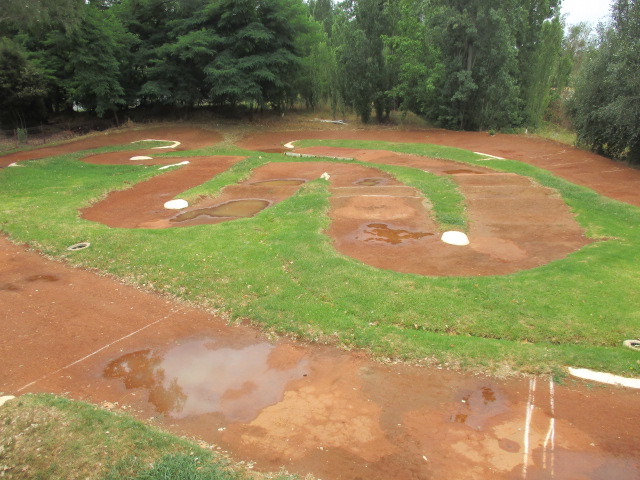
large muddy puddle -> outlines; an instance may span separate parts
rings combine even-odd
[[[105,378],[120,378],[127,389],[147,389],[148,401],[153,404],[157,411],[175,418],[221,412],[228,421],[248,421],[253,419],[260,410],[281,400],[285,387],[289,381],[303,377],[306,373],[306,361],[294,355],[284,347],[277,347],[268,343],[260,343],[237,348],[219,346],[215,339],[196,339],[183,342],[165,352],[148,349],[128,353],[110,362],[104,370]]]

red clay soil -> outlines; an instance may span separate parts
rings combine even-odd
[[[270,163],[255,170],[250,178],[240,184],[226,187],[219,196],[202,200],[178,213],[164,208],[164,203],[180,193],[205,181],[243,159],[243,157],[188,157],[190,163],[124,190],[110,193],[105,199],[82,211],[82,218],[121,228],[162,228],[218,223],[239,217],[215,212],[234,205],[249,204],[249,215],[288,198],[300,187],[296,184],[274,185],[297,179],[307,181],[318,178],[325,172],[330,175],[331,208],[329,213],[332,223],[328,231],[338,252],[377,268],[424,275],[474,276],[507,274],[540,266],[564,257],[589,243],[564,202],[554,191],[536,184],[527,178],[447,161],[389,152],[323,147],[301,149],[302,154],[344,158],[351,158],[374,163],[405,166],[452,177],[465,197],[470,224],[470,247],[453,246],[443,243],[425,198],[415,189],[404,186],[379,170],[350,164],[311,162]],[[83,159],[93,163],[131,163],[130,156],[142,154],[138,151],[103,154]],[[135,162],[147,165],[176,162],[176,158],[163,158]]]
[[[500,380],[428,368],[379,364],[358,353],[349,353],[326,347],[306,347],[284,342],[273,344],[248,327],[231,327],[213,315],[125,285],[111,279],[45,259],[0,237],[0,391],[4,394],[51,392],[123,410],[177,432],[222,445],[237,459],[256,462],[257,469],[277,470],[281,467],[303,475],[310,472],[323,479],[548,479],[640,479],[640,392],[621,388],[589,386],[580,381],[555,386],[544,378]],[[382,189],[391,179],[364,169],[361,185]],[[469,196],[478,185],[465,184],[461,174],[453,177]],[[381,227],[370,227],[369,235],[381,237],[390,233]],[[269,178],[280,172],[259,172],[254,180]],[[346,188],[345,193],[360,186],[333,184],[332,189]],[[387,133],[366,133],[379,140]],[[406,187],[394,187],[394,191],[406,194]],[[178,135],[166,135],[166,139],[182,140]],[[476,179],[487,178],[487,174],[467,176]],[[285,141],[296,139],[284,133]]]
[[[492,136],[482,132],[457,132],[440,129],[429,129],[410,131],[395,129],[366,129],[355,130],[348,126],[340,130],[316,131],[293,131],[267,132],[247,135],[236,144],[244,148],[263,151],[284,151],[283,144],[292,141],[306,139],[333,139],[374,140],[405,143],[426,143],[450,146],[520,161],[543,168],[573,183],[586,186],[605,196],[640,207],[640,170],[634,169],[604,157],[556,142],[526,135],[512,135],[500,134]]]
[[[82,210],[81,218],[102,223],[110,227],[125,228],[161,228],[169,225],[167,220],[176,215],[176,210],[164,209],[164,204],[180,193],[204,183],[246,157],[234,156],[211,156],[209,157],[188,157],[189,164],[175,168],[125,190],[111,192],[106,199]],[[163,158],[164,163],[160,163],[156,160],[149,160],[136,163],[151,165],[178,163],[182,159],[170,158]],[[84,161],[92,161],[90,157]],[[130,156],[130,152],[125,155]]]
[[[636,479],[640,473],[640,392],[621,388],[588,387],[580,381],[553,386],[544,378],[501,380],[422,367],[378,364],[357,353],[342,352],[328,347],[305,347],[284,342],[273,345],[250,328],[227,326],[224,321],[207,313],[81,270],[73,269],[0,239],[0,296],[3,334],[0,338],[0,389],[3,393],[52,392],[126,411],[183,435],[189,435],[223,446],[237,459],[256,462],[256,469],[277,470],[281,467],[303,475],[310,472],[323,479],[514,479],[579,478]]]
[[[211,130],[191,126],[187,127],[166,127],[161,126],[142,129],[111,130],[101,133],[91,135],[75,141],[18,152],[0,156],[0,169],[16,162],[45,158],[77,151],[93,149],[105,146],[120,145],[151,139],[172,141],[179,140],[182,144],[172,149],[146,149],[141,153],[130,153],[129,156],[150,154],[155,155],[163,154],[172,151],[192,150],[216,144],[223,138],[220,134]],[[104,158],[110,159],[114,157],[108,155]],[[94,163],[103,163],[99,160]],[[123,155],[127,155],[126,151]]]

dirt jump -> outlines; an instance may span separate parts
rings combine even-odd
[[[365,354],[324,347],[270,341],[250,327],[232,326],[206,312],[46,258],[0,238],[0,299],[4,331],[0,341],[0,392],[15,395],[31,392],[51,392],[120,409],[179,434],[199,438],[230,451],[235,459],[254,462],[257,469],[268,471],[281,469],[326,479],[548,479],[634,479],[640,477],[640,391],[569,382],[561,386],[546,378],[499,379],[401,364],[386,365],[370,360]],[[187,157],[188,162],[127,190],[112,193],[82,212],[82,218],[120,228],[168,228],[232,220],[238,211],[215,210],[242,199],[264,201],[239,211],[249,214],[285,199],[307,182],[329,173],[331,236],[337,251],[374,266],[427,275],[498,275],[531,268],[568,255],[589,242],[558,194],[523,177],[427,158],[368,151],[321,148],[296,151],[321,156],[349,156],[365,162],[410,166],[451,177],[467,200],[470,246],[462,247],[443,244],[426,200],[420,193],[374,167],[318,161],[269,163],[254,170],[249,178],[181,211],[164,210],[163,202],[229,168],[244,157],[229,156]],[[397,130],[329,130],[316,132],[269,132],[244,137],[236,145],[253,150],[284,152],[283,143],[302,138],[339,138],[441,143],[536,164],[561,176],[559,163],[582,158],[595,169],[617,167],[631,186],[640,184],[639,172],[568,147],[523,137],[493,136],[428,130],[410,133]],[[180,140],[173,152],[218,143],[223,136],[211,131],[185,128],[128,132],[2,157],[1,164],[146,139]],[[578,173],[563,169],[569,180],[639,206],[640,195],[614,177]],[[83,161],[169,165],[185,159],[157,157],[158,149],[90,156]],[[439,252],[423,262],[402,263],[401,256],[416,256],[427,250]],[[151,156],[150,160],[129,160],[133,156]]]

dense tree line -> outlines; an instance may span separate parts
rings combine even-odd
[[[636,0],[617,0],[613,5],[610,23],[600,26],[596,39],[586,51],[575,84],[575,92],[570,101],[570,109],[579,140],[598,153],[640,164],[640,3]]]
[[[635,0],[617,0],[611,25],[600,30],[597,43],[585,40],[585,29],[574,29],[564,36],[559,0],[341,0],[59,0],[54,4],[46,0],[0,0],[0,120],[6,125],[22,125],[75,108],[113,117],[128,109],[140,107],[195,108],[200,106],[283,110],[301,101],[310,109],[328,105],[335,115],[354,110],[363,120],[386,121],[393,110],[413,112],[441,126],[460,129],[497,129],[538,126],[551,104],[565,99],[568,85],[575,90],[570,106],[581,139],[601,152],[621,156],[637,149],[638,106],[624,112],[622,107],[638,103],[638,10]],[[629,79],[625,86],[609,84]],[[622,116],[622,123],[612,122]]]

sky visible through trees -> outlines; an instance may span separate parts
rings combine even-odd
[[[340,0],[59,0],[53,3],[46,0],[0,0],[0,121],[5,128],[23,127],[80,109],[116,119],[130,109],[145,109],[284,110],[298,104],[310,109],[329,108],[335,116],[354,111],[363,121],[386,122],[393,111],[412,112],[441,127],[474,130],[503,130],[532,127],[569,116],[583,144],[601,153],[638,162],[640,153],[640,61],[639,8],[637,0],[613,0],[609,19],[594,29],[585,24],[565,25],[561,0]]]

